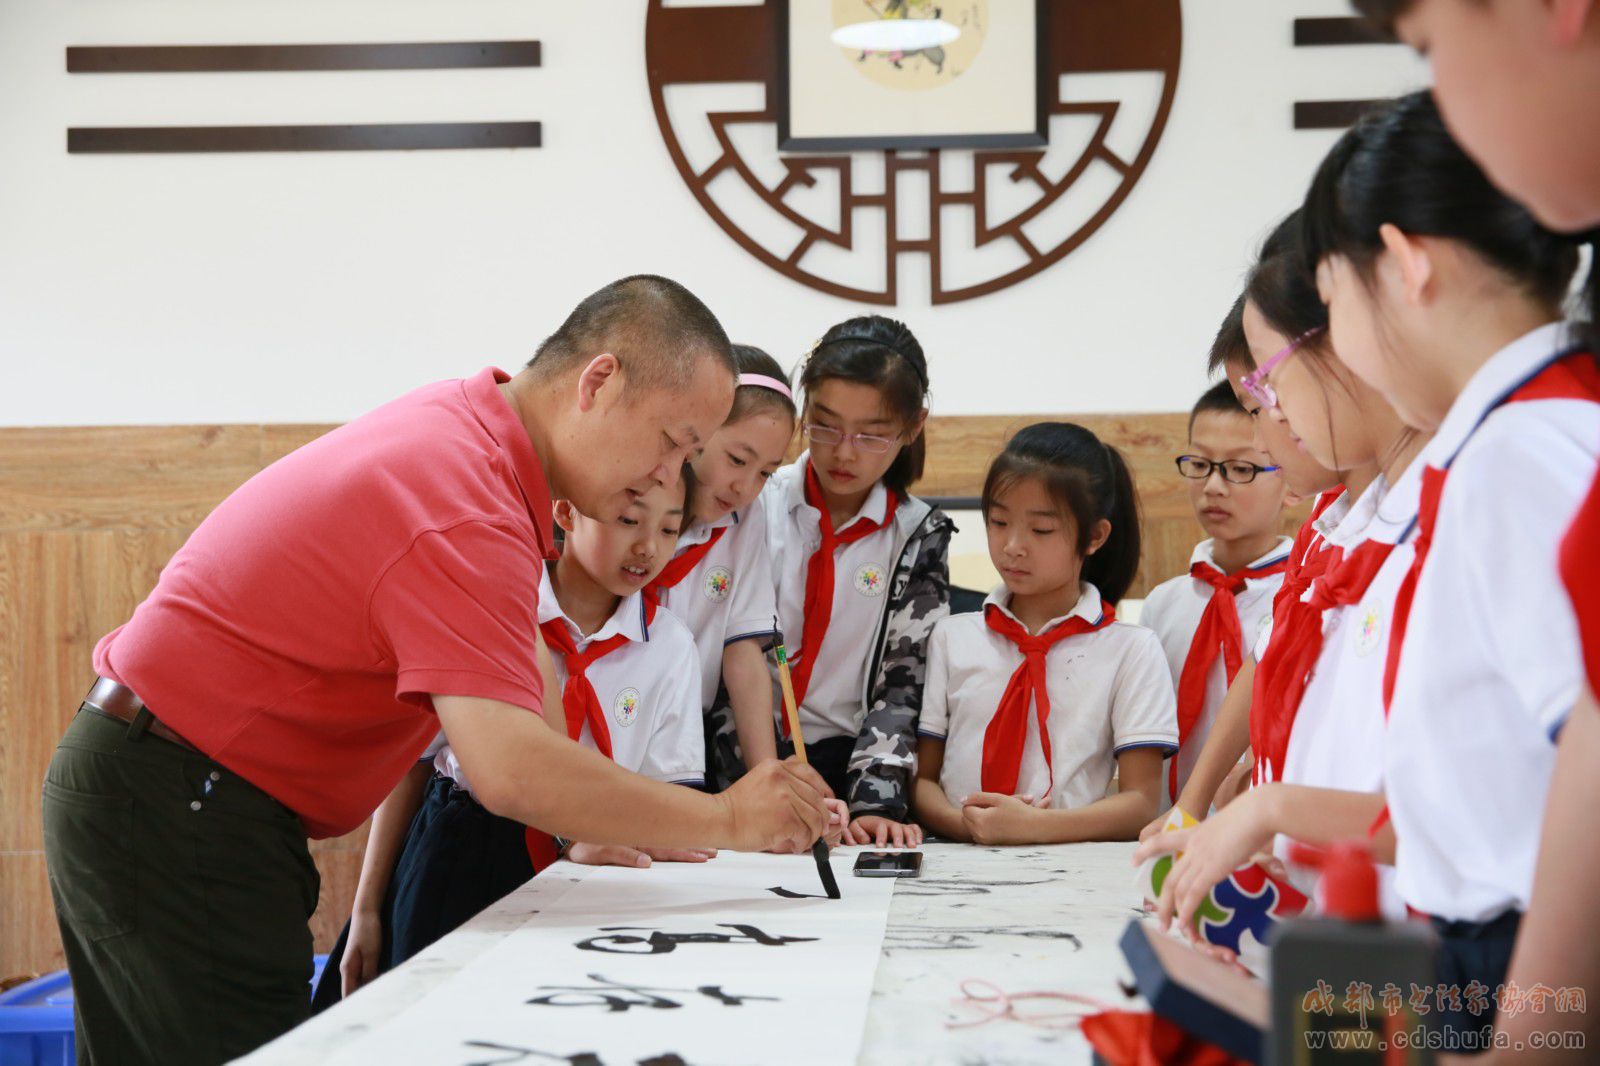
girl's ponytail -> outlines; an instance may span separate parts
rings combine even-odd
[[[1111,533],[1099,550],[1085,560],[1082,578],[1096,586],[1106,599],[1114,603],[1121,600],[1133,583],[1140,564],[1141,538],[1137,497],[1131,473],[1124,458],[1116,448],[1103,442],[1101,446],[1105,459],[1108,489],[1104,517],[1111,522]]]

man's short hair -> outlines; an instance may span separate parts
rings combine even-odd
[[[618,358],[626,385],[646,389],[684,389],[692,382],[699,358],[711,357],[733,378],[738,374],[729,339],[710,309],[681,284],[657,275],[633,275],[609,284],[582,300],[557,330],[542,342],[528,365],[540,378],[554,378],[581,368],[598,355],[608,352]]]
[[[1242,322],[1245,297],[1241,294],[1236,300],[1222,322],[1213,340],[1208,359],[1208,369],[1211,374],[1225,373],[1229,365],[1249,365],[1251,357]]]
[[[1248,417],[1248,411],[1239,401],[1228,381],[1224,380],[1214,384],[1203,393],[1192,408],[1188,425],[1189,433],[1191,437],[1196,419],[1203,413],[1218,413]]]

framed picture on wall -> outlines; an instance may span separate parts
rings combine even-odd
[[[824,151],[1041,146],[1046,143],[1045,27],[1046,0],[778,0],[777,101],[779,148],[785,151]]]

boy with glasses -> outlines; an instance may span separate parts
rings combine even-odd
[[[1175,802],[1197,760],[1228,687],[1263,629],[1270,623],[1274,596],[1282,583],[1292,541],[1279,532],[1288,489],[1278,467],[1255,444],[1251,418],[1225,380],[1204,392],[1190,415],[1188,452],[1175,460],[1176,470],[1185,480],[1196,516],[1207,537],[1195,547],[1188,572],[1158,585],[1146,599],[1139,621],[1159,636],[1178,692],[1179,753],[1168,761],[1166,783],[1168,802]]]

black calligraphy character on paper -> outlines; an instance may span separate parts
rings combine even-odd
[[[1060,930],[1017,927],[929,927],[922,924],[899,929],[891,928],[885,932],[884,950],[969,950],[987,946],[994,946],[988,938],[1007,936],[1058,941],[1076,951],[1082,950],[1082,941],[1075,934]]]
[[[804,899],[808,898],[817,899],[824,899],[831,898],[824,894],[810,894],[797,892],[778,886],[773,886],[766,890],[782,898],[789,899]]]
[[[736,933],[667,933],[652,929],[648,936],[618,935],[588,938],[575,944],[577,949],[620,954],[665,954],[673,952],[680,944],[753,944],[778,947],[793,943],[815,942],[817,938],[778,936],[769,935],[753,925],[730,923],[718,923],[718,928],[733,929]],[[643,929],[648,927],[602,927],[600,932],[622,934]]]
[[[466,1042],[466,1046],[510,1053],[513,1057],[488,1061],[468,1063],[464,1066],[506,1066],[531,1058],[574,1066],[605,1066],[603,1061],[595,1052],[581,1052],[570,1055],[561,1055],[528,1048],[486,1041],[472,1040]],[[636,1066],[690,1066],[678,1053],[669,1052],[637,1060]]]
[[[663,988],[631,985],[611,981],[598,974],[586,974],[589,980],[597,983],[593,986],[538,986],[548,993],[525,1001],[530,1005],[561,1007],[603,1007],[607,1012],[622,1013],[633,1007],[656,1009],[679,1009],[683,1004],[663,993],[673,993],[685,995],[699,994],[715,1000],[726,1006],[740,1006],[749,1001],[780,1002],[776,997],[749,995],[725,992],[720,985],[704,985],[691,989]]]
[[[582,1052],[571,1055],[560,1055],[529,1048],[477,1040],[465,1041],[467,1047],[508,1053],[511,1057],[471,1062],[464,1066],[504,1066],[522,1061],[530,1057],[540,1060],[566,1064],[570,1066],[604,1066],[603,1061],[594,1052]]]

